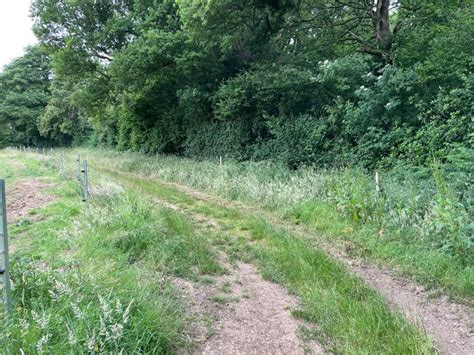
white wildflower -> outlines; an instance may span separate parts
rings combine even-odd
[[[40,315],[38,313],[33,310],[31,313],[33,318],[33,319],[40,329],[46,329],[48,325],[49,321],[49,316],[48,316],[45,314],[44,313]]]
[[[38,342],[37,341],[36,348],[38,353],[41,354],[44,352],[44,346],[48,343],[51,336],[49,333],[44,335],[43,335]]]
[[[77,344],[77,338],[73,330],[68,326],[67,325],[68,335],[68,342],[70,345],[74,345]]]

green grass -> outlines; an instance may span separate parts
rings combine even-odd
[[[405,321],[402,316],[391,312],[380,295],[366,287],[359,279],[348,276],[344,268],[330,259],[322,252],[288,232],[272,229],[269,225],[265,234],[265,242],[254,247],[254,252],[265,276],[270,280],[283,284],[302,299],[303,308],[297,314],[308,321],[316,323],[318,327],[313,336],[325,345],[327,349],[336,353],[389,353],[393,354],[412,353],[430,353],[430,347],[423,335]]]
[[[11,258],[11,275],[14,286],[14,312],[9,324],[0,323],[0,352],[21,353],[89,353],[94,352],[117,353],[166,353],[192,348],[187,336],[188,324],[192,321],[170,281],[170,277],[200,278],[207,274],[214,274],[223,272],[212,250],[209,239],[196,233],[193,224],[179,213],[155,206],[151,200],[126,189],[92,199],[87,208],[81,201],[75,181],[65,180],[35,160],[35,155],[1,152],[0,162],[11,162],[13,158],[17,163],[9,165],[8,184],[14,184],[16,179],[42,176],[57,185],[48,192],[56,196],[55,201],[34,211],[30,215],[10,226],[11,245],[16,249]],[[104,179],[93,174],[91,184],[98,190]]]
[[[276,228],[265,221],[236,208],[223,206],[210,202],[197,201],[168,186],[164,186],[154,180],[135,177],[114,171],[111,175],[119,181],[145,194],[176,203],[192,213],[204,214],[220,222],[224,228],[215,238],[214,244],[226,252],[233,260],[238,259],[255,262],[260,266],[263,276],[285,286],[302,300],[303,309],[297,314],[308,321],[316,323],[319,330],[310,334],[311,337],[325,344],[328,349],[337,353],[431,353],[429,341],[416,328],[405,321],[401,315],[392,313],[380,296],[366,287],[362,281],[349,275],[343,266],[328,257],[309,240],[305,241],[287,231]],[[217,297],[216,302],[227,302],[227,297]]]
[[[286,212],[286,218],[297,224],[301,224],[334,240],[338,240],[343,242],[350,241],[354,247],[351,251],[355,256],[371,260],[375,260],[384,265],[388,265],[399,270],[406,275],[430,288],[436,288],[469,302],[474,294],[474,266],[457,262],[450,256],[428,248],[422,243],[405,242],[401,239],[407,236],[381,235],[381,228],[370,224],[366,225],[361,225],[339,215],[334,207],[327,204],[315,202],[307,202],[295,206]]]
[[[356,169],[336,170],[317,170],[305,168],[294,171],[273,164],[248,162],[244,163],[227,162],[222,167],[216,162],[161,156],[149,157],[133,153],[121,153],[99,150],[86,150],[82,152],[101,161],[101,167],[105,166],[110,170],[138,174],[163,181],[175,182],[232,200],[238,200],[247,204],[270,212],[288,221],[305,226],[309,230],[330,242],[342,244],[350,240],[357,256],[384,264],[430,287],[439,289],[457,298],[469,303],[474,295],[474,253],[472,235],[472,184],[460,174],[443,175],[435,164],[432,172],[426,169],[382,172],[382,194],[376,194],[372,176]],[[186,197],[176,191],[170,191],[170,186],[160,185],[159,192],[169,197],[171,202],[182,202]],[[136,176],[129,179],[140,179]]]

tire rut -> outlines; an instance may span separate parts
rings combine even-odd
[[[211,283],[203,284],[176,278],[171,281],[187,301],[192,300],[189,305],[198,321],[193,333],[193,341],[199,344],[196,352],[202,354],[302,354],[306,353],[315,354],[324,354],[323,348],[316,341],[303,341],[300,335],[300,329],[311,325],[295,319],[290,312],[299,308],[299,302],[297,298],[289,294],[286,289],[274,283],[264,280],[258,271],[253,265],[239,261],[231,264],[224,252],[219,252],[220,264],[228,271],[225,275],[212,277]],[[209,229],[219,230],[220,226],[215,220],[160,199],[154,198],[155,202],[163,206],[191,217],[201,230],[205,231]],[[205,322],[211,316],[214,320],[214,325],[211,332]]]

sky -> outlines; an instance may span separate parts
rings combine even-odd
[[[32,21],[29,17],[29,9],[31,0],[0,0],[0,72],[4,65],[9,63],[13,59],[22,55],[26,46],[36,43],[37,41],[32,31]]]

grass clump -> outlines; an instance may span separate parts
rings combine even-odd
[[[15,313],[8,325],[3,325],[1,330],[0,347],[14,353],[93,353],[146,352],[151,353],[164,352],[177,346],[174,342],[179,336],[181,311],[171,297],[161,297],[160,307],[132,291],[128,295],[122,294],[113,289],[108,289],[93,277],[77,270],[64,273],[51,269],[41,268],[37,263],[24,260],[15,264],[12,278],[15,282]],[[132,281],[122,277],[122,281]],[[142,294],[147,291],[141,290]]]
[[[288,232],[273,229],[269,225],[264,242],[254,246],[254,253],[266,278],[284,285],[302,299],[302,310],[297,312],[297,316],[317,324],[317,330],[313,330],[312,336],[324,344],[327,349],[336,353],[431,353],[432,349],[424,335],[419,333],[415,326],[408,324],[401,315],[392,313],[380,295],[365,286],[363,282],[357,278],[348,275],[346,270],[313,246]]]
[[[13,176],[16,169],[30,166],[24,177],[44,176],[56,186],[42,193],[54,194],[56,198],[52,203],[34,210],[34,214],[17,221],[9,230],[14,253],[11,258],[11,276],[13,283],[13,313],[8,323],[0,322],[0,353],[168,353],[191,348],[187,335],[188,323],[192,321],[187,313],[170,280],[171,276],[192,277],[206,273],[218,273],[222,271],[207,239],[196,234],[192,223],[179,213],[156,206],[145,197],[123,189],[114,189],[112,193],[98,195],[91,199],[86,207],[81,201],[76,182],[64,180],[58,175],[44,168],[42,164],[28,164],[29,158],[16,154],[19,163],[11,166]],[[100,191],[101,177],[94,173],[91,187]]]
[[[169,209],[154,205],[135,192],[128,191],[123,194],[119,194],[104,201],[99,201],[93,206],[88,215],[91,233],[101,237],[97,238],[92,237],[87,242],[87,247],[92,251],[101,245],[101,251],[112,253],[119,252],[126,256],[129,263],[134,263],[138,261],[145,261],[153,264],[160,272],[181,277],[192,277],[197,272],[201,274],[214,274],[222,271],[208,239],[196,233],[191,222],[182,215]]]

